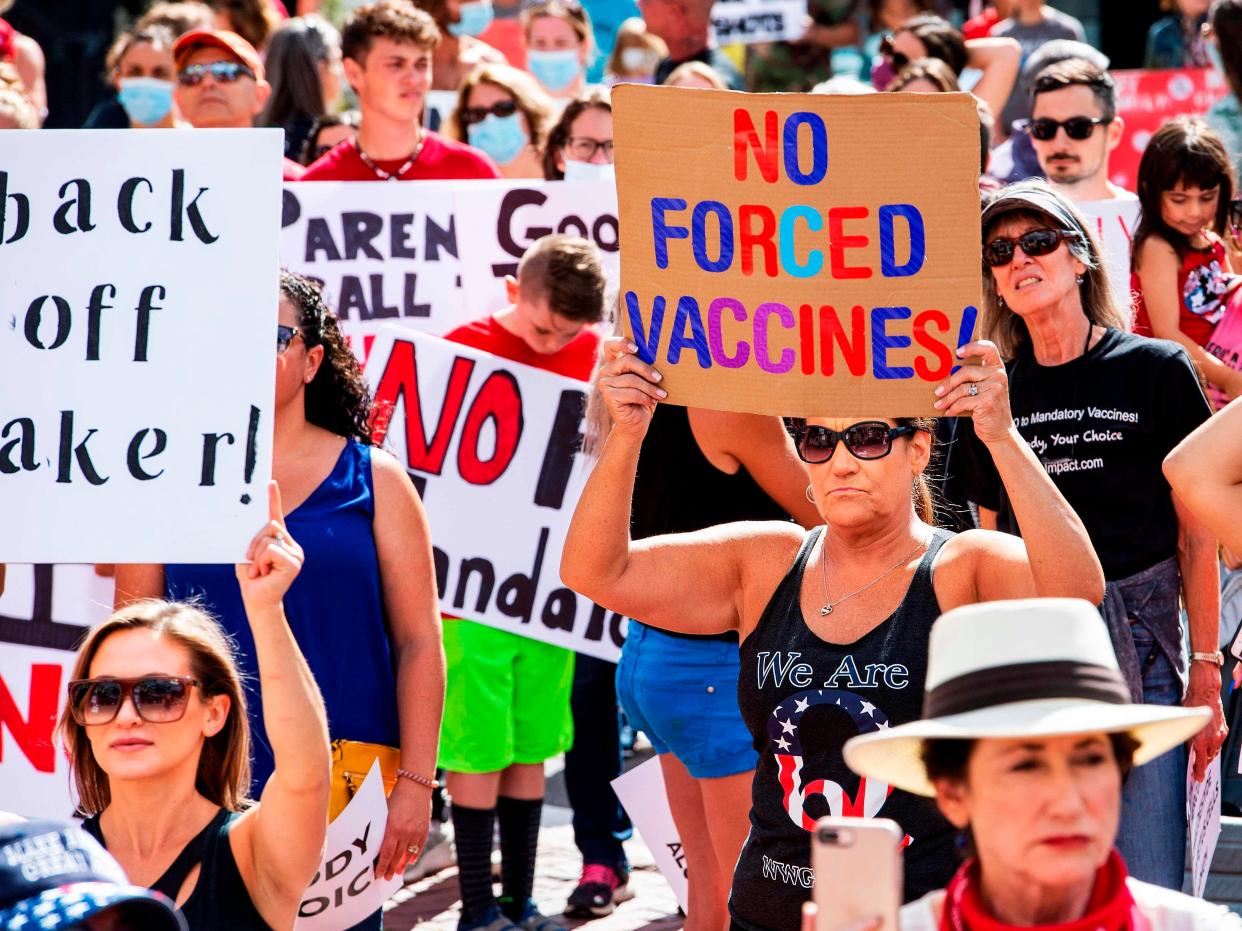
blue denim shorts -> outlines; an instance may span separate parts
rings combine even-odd
[[[737,688],[740,665],[737,641],[680,638],[631,620],[617,673],[617,694],[631,726],[646,733],[657,753],[673,753],[695,778],[715,778],[746,772],[756,767],[758,757],[741,716],[737,701]]]

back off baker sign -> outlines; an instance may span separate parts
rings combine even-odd
[[[270,474],[280,203],[280,133],[273,130],[149,131],[137,145],[131,131],[7,133],[0,157],[0,515],[0,562],[232,562],[266,518],[265,482]]]
[[[622,255],[621,317],[642,358],[661,369],[670,403],[791,416],[931,415],[934,385],[951,373],[956,347],[970,341],[977,320],[981,282],[978,177],[979,122],[970,95],[762,95],[621,85],[613,94]]]

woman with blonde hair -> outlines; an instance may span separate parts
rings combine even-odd
[[[720,73],[709,65],[698,61],[688,61],[675,68],[664,83],[666,86],[723,90],[730,89]]]
[[[575,0],[536,0],[522,9],[521,20],[526,50],[526,67],[548,94],[557,99],[574,99],[585,88],[585,70],[595,51],[592,23],[586,8]]]
[[[662,39],[646,28],[645,21],[640,17],[631,17],[622,22],[617,32],[616,39],[605,70],[604,84],[611,85],[622,83],[633,83],[652,84],[656,67],[668,54],[667,46]]]
[[[253,540],[235,571],[257,653],[265,724],[277,766],[256,804],[246,798],[250,780],[250,732],[243,690],[231,643],[218,623],[195,605],[151,599],[130,604],[90,631],[78,652],[59,729],[88,832],[110,851],[134,883],[155,889],[177,903],[192,931],[243,930],[292,927],[305,889],[319,865],[327,824],[330,761],[325,710],[319,691],[287,623],[281,600],[302,567],[304,553],[285,528],[279,492],[274,481],[269,488],[269,522]]]
[[[464,80],[459,91],[457,105],[450,120],[450,135],[481,150],[494,160],[505,178],[543,178],[541,155],[552,115],[552,103],[534,79],[521,70],[503,64],[484,64],[474,69]]]

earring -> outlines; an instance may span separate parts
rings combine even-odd
[[[805,492],[807,498],[810,503],[815,504],[815,500],[812,491],[812,486],[808,485]]]
[[[305,376],[305,383],[310,384],[314,378],[314,373]]]
[[[998,295],[997,299],[999,308],[1005,308],[1005,302],[1003,296]]]
[[[1077,284],[1081,286],[1084,281],[1084,276],[1079,274],[1076,278]]]

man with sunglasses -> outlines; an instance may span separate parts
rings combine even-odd
[[[1109,157],[1121,141],[1125,128],[1123,119],[1117,115],[1115,84],[1110,76],[1091,62],[1072,57],[1047,66],[1036,75],[1032,87],[1032,118],[1014,124],[1028,135],[1042,170],[1053,189],[1075,204],[1094,226],[1102,243],[1109,279],[1119,296],[1128,294],[1130,287],[1130,239],[1138,220],[1139,203],[1136,195],[1109,181]]]
[[[195,30],[182,35],[174,45],[173,51],[177,74],[177,84],[174,93],[178,108],[187,121],[196,128],[250,128],[271,95],[271,87],[265,79],[262,61],[253,46],[238,34],[223,30]],[[299,180],[303,167],[288,158],[283,158],[283,180]]]
[[[357,95],[361,115],[356,139],[343,141],[308,167],[302,179],[307,181],[446,180],[491,179],[501,177],[495,163],[483,152],[422,127],[421,118],[432,83],[433,56],[442,36],[431,15],[404,0],[380,0],[352,11],[341,32],[343,64],[346,78]]]

